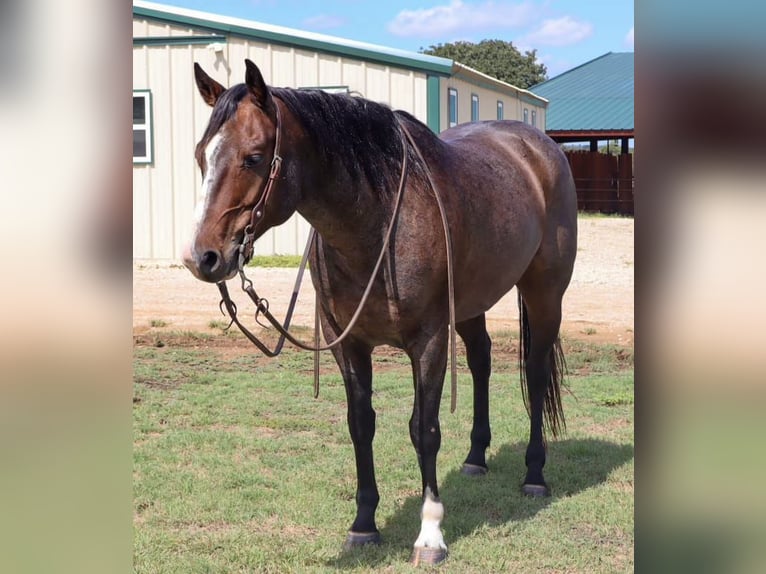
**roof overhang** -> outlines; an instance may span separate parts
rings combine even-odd
[[[613,130],[546,130],[546,134],[553,139],[560,143],[579,142],[595,140],[620,139],[627,138],[634,138],[634,129],[615,129]]]
[[[452,63],[452,76],[465,80],[474,85],[480,86],[498,92],[502,92],[534,105],[545,108],[548,104],[548,100],[525,89],[519,88],[513,85],[497,79],[456,61]]]
[[[311,50],[366,60],[448,77],[452,72],[453,61],[449,59],[371,44],[247,20],[137,0],[133,0],[133,15],[181,25],[201,28],[211,33],[230,34],[277,44],[302,47]],[[138,42],[148,44],[148,40],[141,38]]]

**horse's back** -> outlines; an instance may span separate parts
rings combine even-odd
[[[460,277],[456,279],[459,304],[466,316],[485,311],[517,283],[531,266],[548,268],[548,279],[558,283],[562,294],[570,279],[576,250],[576,192],[567,160],[557,144],[536,128],[514,121],[493,121],[463,124],[442,133],[440,137],[444,141],[453,165],[458,166],[450,176],[450,187],[459,215],[455,220],[453,240]]]

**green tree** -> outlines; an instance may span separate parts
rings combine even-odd
[[[479,44],[463,41],[433,45],[426,49],[421,48],[421,53],[452,59],[481,72],[518,87],[525,89],[547,79],[547,70],[544,64],[538,62],[536,50],[527,51],[523,54],[510,42],[499,40],[482,40]]]

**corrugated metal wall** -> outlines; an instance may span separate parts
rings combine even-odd
[[[133,50],[133,90],[149,89],[152,97],[153,142],[154,158],[151,164],[133,164],[133,255],[136,260],[178,260],[185,242],[191,234],[195,207],[200,197],[201,178],[193,156],[195,146],[206,126],[211,110],[198,95],[193,76],[193,63],[197,62],[214,78],[226,87],[244,81],[244,59],[248,58],[257,63],[269,85],[288,87],[314,87],[345,86],[369,99],[408,111],[426,123],[428,112],[428,79],[426,73],[347,57],[316,52],[298,47],[275,44],[234,36],[223,38],[216,52],[212,44],[185,42],[178,37],[205,36],[197,42],[212,41],[208,30],[161,23],[133,15],[133,38],[158,38],[157,44],[135,43]],[[504,101],[505,119],[521,119],[523,102],[517,99],[454,77],[439,80],[441,129],[448,127],[447,87],[459,89],[459,122],[470,121],[471,93],[480,96],[480,119],[495,119],[498,99]],[[302,253],[310,226],[297,214],[282,226],[272,229],[256,243],[255,253],[261,255]],[[538,107],[538,126],[545,126],[544,108]],[[175,36],[175,42],[158,40]]]
[[[286,87],[344,86],[370,99],[386,103],[397,109],[406,109],[424,122],[427,118],[427,76],[423,73],[290,47],[254,41],[230,36],[219,53],[206,44],[133,46],[133,90],[150,89],[152,99],[154,161],[148,165],[133,164],[133,255],[136,260],[178,260],[185,242],[192,232],[194,208],[200,197],[201,178],[193,156],[195,145],[205,129],[211,110],[198,95],[193,76],[193,62],[199,62],[206,72],[226,87],[244,80],[244,58],[250,58],[259,66],[268,84]],[[297,214],[286,223],[267,232],[256,244],[255,253],[261,255],[302,253],[310,226]],[[207,35],[204,31],[134,18],[133,37],[153,37]]]

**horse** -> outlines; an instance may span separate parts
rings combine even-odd
[[[437,456],[441,442],[439,416],[451,331],[462,337],[473,382],[473,417],[469,451],[461,471],[483,476],[488,470],[485,454],[491,439],[488,398],[492,345],[484,313],[513,288],[517,286],[520,321],[520,367],[523,395],[530,422],[523,493],[533,496],[551,495],[543,474],[549,432],[556,436],[566,427],[560,394],[565,366],[559,335],[563,297],[571,278],[577,247],[576,190],[567,160],[557,145],[538,129],[514,120],[465,123],[436,134],[410,114],[354,95],[268,86],[256,64],[245,59],[245,82],[226,89],[194,63],[194,76],[199,93],[213,111],[194,153],[204,181],[193,234],[182,258],[185,266],[199,279],[217,284],[232,278],[252,253],[252,241],[298,212],[313,226],[317,235],[309,251],[310,274],[316,292],[319,318],[325,341],[333,343],[348,326],[370,278],[369,297],[347,336],[331,349],[343,378],[347,401],[347,420],[357,468],[356,514],[343,545],[347,548],[381,541],[374,515],[379,502],[373,456],[376,414],[372,404],[372,350],[383,344],[404,350],[411,362],[415,396],[408,428],[422,477],[421,527],[412,552],[411,562],[438,563],[447,557],[447,548],[441,528],[444,512],[437,483]],[[454,325],[450,325],[450,302],[453,306]],[[379,253],[384,265],[374,266]]]

